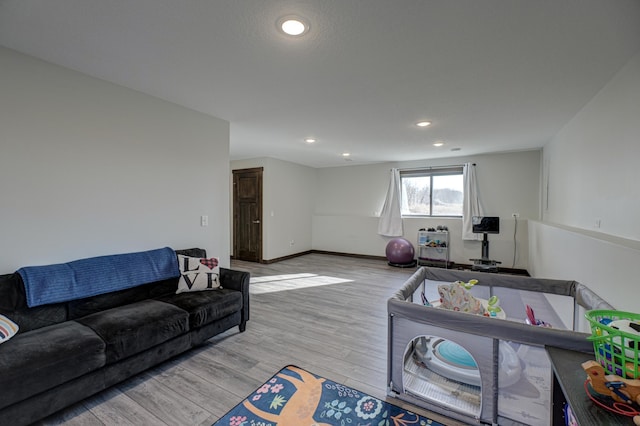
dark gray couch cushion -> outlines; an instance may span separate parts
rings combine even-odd
[[[242,293],[234,290],[222,289],[174,294],[165,296],[156,299],[176,306],[188,312],[190,329],[194,329],[218,320],[242,309],[243,300]]]
[[[23,333],[43,327],[46,327],[64,322],[67,318],[67,312],[65,304],[54,304],[25,309],[27,308],[11,312],[2,311],[1,313],[9,318],[19,326],[19,333]]]
[[[5,274],[0,276],[0,311],[10,312],[19,309],[26,308],[25,295],[24,289],[21,278],[18,274]]]
[[[169,279],[141,285],[132,288],[109,293],[71,301],[67,302],[69,319],[75,319],[116,307],[133,303],[152,298],[155,296],[175,293],[177,288],[178,278]]]
[[[0,346],[0,407],[6,406],[83,375],[105,365],[105,343],[90,329],[74,321],[68,321],[17,335]]]
[[[26,304],[24,288],[20,274],[7,274],[5,275],[0,275],[0,313],[8,317],[20,327],[19,333],[23,333],[31,330],[56,324],[67,320],[67,309],[64,303],[41,306],[34,308],[28,308]]]
[[[176,250],[176,254],[193,257],[203,258],[207,257],[206,250],[199,248],[189,248],[191,249],[186,249]]]
[[[146,300],[135,303],[110,309],[81,318],[76,321],[85,325],[97,333],[106,342],[106,362],[109,364],[150,348],[188,331],[188,313],[173,305],[154,300]]]

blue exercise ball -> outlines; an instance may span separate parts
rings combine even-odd
[[[404,238],[398,237],[390,240],[386,247],[386,257],[390,264],[397,265],[405,265],[414,263],[415,250],[411,242]]]

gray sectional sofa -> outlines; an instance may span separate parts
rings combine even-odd
[[[17,334],[0,345],[0,425],[23,425],[32,423],[202,343],[214,336],[235,326],[244,332],[249,316],[249,273],[220,268],[219,278],[222,289],[176,294],[178,277],[149,283],[137,283],[131,288],[74,300],[28,308],[22,276],[17,273],[0,276],[0,313],[15,322],[20,328]],[[204,259],[207,253],[201,249],[187,249],[175,253]]]

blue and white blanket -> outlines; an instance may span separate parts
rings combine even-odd
[[[180,276],[176,253],[170,248],[166,247],[159,249],[141,252],[96,257],[78,260],[66,263],[42,266],[21,267],[17,272],[22,278],[26,293],[27,305],[30,307],[73,300],[130,288],[144,284]]]

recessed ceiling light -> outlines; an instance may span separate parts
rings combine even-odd
[[[419,127],[427,127],[431,125],[433,123],[429,121],[420,121],[415,124]]]
[[[349,157],[350,155],[350,153],[349,152],[345,152],[341,155],[344,157]]]
[[[315,140],[317,139],[313,138],[308,137],[310,138],[305,138],[304,141],[308,143],[313,143],[317,141]]]
[[[433,146],[440,147],[444,145],[444,142],[440,141],[436,141],[438,142],[433,143]]]
[[[277,22],[277,26],[280,31],[287,35],[292,36],[298,37],[303,35],[308,32],[310,27],[308,22],[305,19],[298,16],[289,15],[281,18]]]

